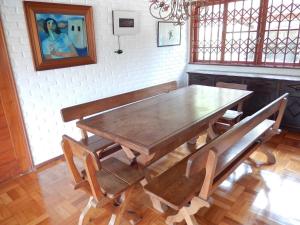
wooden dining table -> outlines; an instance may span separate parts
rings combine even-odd
[[[147,166],[181,145],[197,136],[205,128],[211,123],[223,115],[226,110],[231,108],[243,101],[251,95],[251,91],[212,87],[197,85],[193,85],[173,91],[120,107],[92,117],[77,122],[77,126],[82,129],[120,144],[127,155],[131,160],[135,159],[138,152],[137,160],[140,165]]]

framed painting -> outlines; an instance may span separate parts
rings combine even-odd
[[[181,43],[181,26],[177,25],[173,25],[175,24],[171,22],[158,22],[158,26],[157,45],[159,47],[163,47],[180,45]]]
[[[24,7],[34,62],[36,70],[44,70],[88,64],[96,63],[96,53],[93,23],[92,6],[73,5],[50,3],[24,1]]]

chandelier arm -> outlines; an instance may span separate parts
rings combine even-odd
[[[196,1],[196,0],[150,0],[150,4],[149,8],[150,14],[154,18],[166,21],[170,21],[174,23],[176,25],[183,25],[191,16],[191,8]],[[197,0],[199,1],[204,1],[202,0]]]
[[[157,3],[152,2],[154,3],[150,4],[149,9],[150,15],[156,19],[160,19],[160,17],[158,17],[153,13],[152,8],[156,10],[160,7],[157,5]]]
[[[170,13],[165,15],[164,17],[162,14],[164,10],[162,9],[164,8],[160,8],[158,12],[159,16],[160,16],[159,19],[165,20],[169,20],[170,18]]]

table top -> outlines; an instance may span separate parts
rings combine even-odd
[[[169,93],[163,94],[115,109],[77,122],[78,127],[94,134],[111,140],[143,154],[149,155],[169,145],[174,141],[181,145],[196,135],[200,127],[207,123],[219,113],[223,113],[227,110],[246,98],[251,95],[251,91],[238,90],[197,85],[190,86],[178,89]]]

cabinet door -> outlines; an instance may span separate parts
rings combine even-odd
[[[214,83],[215,77],[214,75],[207,75],[195,73],[189,73],[189,85],[191,85],[195,84],[199,85],[214,86],[215,82]]]
[[[251,97],[247,100],[245,101],[244,108],[245,115],[250,115],[256,112],[260,109],[262,108],[278,97],[278,81],[276,80],[272,80],[256,78],[245,78],[245,82],[248,86],[248,90],[250,90],[254,92]]]
[[[282,122],[283,126],[288,127],[295,129],[300,130],[300,82],[294,81],[282,81],[280,85],[280,95],[281,95],[287,92],[290,94],[288,100],[288,102],[286,110]]]

